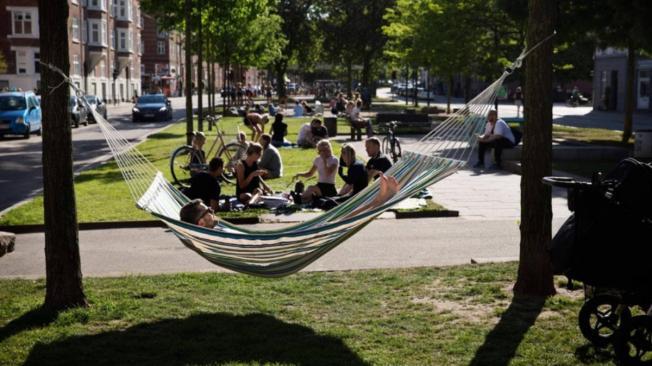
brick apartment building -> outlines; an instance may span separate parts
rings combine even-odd
[[[140,40],[140,33],[143,22],[139,7],[139,0],[69,0],[69,12],[68,25],[69,39],[70,75],[75,84],[85,89],[88,93],[101,96],[109,102],[130,100],[134,94],[141,94],[141,65],[142,44]],[[38,4],[38,0],[0,0],[0,32],[0,49],[7,63],[6,73],[0,75],[0,87],[20,88],[24,90],[38,90],[40,82]]]
[[[144,92],[161,91],[168,96],[179,96],[183,94],[184,56],[183,40],[181,36],[178,32],[167,32],[163,31],[157,26],[155,17],[143,14],[143,20],[142,39],[143,51],[141,61],[141,72],[142,88]]]

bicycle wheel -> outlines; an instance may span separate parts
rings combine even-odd
[[[391,154],[391,158],[395,164],[402,155],[402,150],[400,144],[400,142],[398,138],[395,138],[395,142],[394,149],[393,147]]]
[[[224,167],[222,177],[223,181],[227,182],[231,184],[235,184],[236,178],[235,167],[238,162],[242,157],[240,156],[244,149],[244,148],[241,144],[233,142],[226,145],[218,152],[217,156],[221,158],[224,163]]]
[[[388,137],[384,137],[382,141],[381,151],[386,155],[390,155],[390,153],[391,151]]]
[[[182,187],[189,187],[190,185],[189,181],[193,172],[205,170],[207,165],[203,164],[190,164],[194,160],[197,161],[201,159],[198,157],[193,159],[193,156],[198,153],[190,146],[185,145],[178,148],[173,152],[170,161],[170,165],[171,173],[174,183]]]

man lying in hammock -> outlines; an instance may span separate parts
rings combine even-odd
[[[204,204],[201,199],[196,199],[189,202],[180,209],[180,217],[181,221],[208,228],[213,228],[218,220],[212,209]],[[378,194],[370,203],[361,206],[343,218],[350,218],[362,212],[373,209],[381,205],[394,196],[399,191],[399,184],[394,177],[381,174],[379,178],[380,189]]]

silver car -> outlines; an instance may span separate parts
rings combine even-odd
[[[100,96],[88,95],[84,97],[87,102],[93,110],[97,111],[97,113],[101,115],[106,121],[107,118],[107,113],[106,102],[102,100]],[[96,122],[92,114],[89,110],[88,117],[88,121],[94,123]]]

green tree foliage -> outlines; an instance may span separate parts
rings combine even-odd
[[[604,47],[610,46],[627,50],[627,69],[624,124],[622,141],[626,142],[631,138],[633,125],[633,114],[635,107],[635,85],[636,59],[641,52],[652,50],[652,40],[650,36],[652,32],[652,25],[650,21],[652,17],[652,2],[641,0],[634,0],[626,2],[611,0],[596,1],[601,10],[596,16],[597,20],[595,32],[600,45]]]
[[[386,54],[399,64],[406,64],[416,67],[425,67],[448,82],[450,109],[450,93],[454,76],[458,74],[471,75],[482,69],[499,69],[495,60],[501,58],[498,52],[500,43],[492,41],[493,37],[502,42],[503,37],[498,37],[498,30],[502,23],[494,18],[490,3],[478,0],[455,1],[451,0],[397,0],[395,7],[388,9],[385,17],[388,23],[383,29],[389,38],[386,49]],[[490,59],[493,67],[486,67]]]
[[[384,16],[387,8],[394,6],[395,0],[380,0],[376,1],[354,0],[324,0],[319,3],[322,16],[319,27],[324,37],[323,54],[325,59],[337,66],[344,66],[347,70],[348,85],[350,90],[352,79],[351,71],[354,63],[362,65],[361,83],[366,87],[372,86],[371,77],[375,68],[382,59],[382,50],[388,38],[382,28],[386,23]]]
[[[282,18],[281,31],[285,41],[281,49],[280,56],[274,60],[273,65],[277,82],[276,86],[278,95],[282,97],[286,96],[285,76],[290,64],[294,63],[304,68],[312,66],[318,57],[321,47],[321,38],[317,26],[317,21],[321,15],[317,12],[316,0],[276,0],[276,4],[277,14]]]

